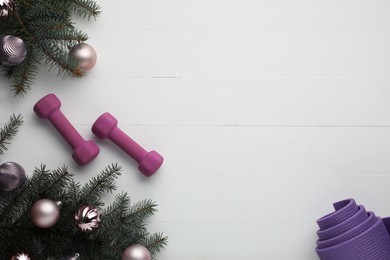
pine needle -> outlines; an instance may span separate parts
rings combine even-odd
[[[0,154],[4,154],[4,151],[8,150],[7,149],[6,145],[10,144],[9,141],[18,133],[19,127],[22,125],[23,121],[23,116],[19,114],[17,117],[14,113],[10,118],[8,123],[6,123],[0,131]]]

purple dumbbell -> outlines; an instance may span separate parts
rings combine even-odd
[[[35,113],[42,119],[48,119],[54,126],[73,149],[73,153],[72,158],[80,165],[84,165],[88,163],[98,156],[100,150],[95,142],[91,140],[86,141],[82,137],[68,120],[63,114],[60,110],[61,102],[55,94],[49,94],[41,99],[35,104],[34,109]]]
[[[97,119],[92,128],[92,132],[98,137],[102,139],[108,138],[112,141],[123,150],[130,156],[136,160],[139,164],[139,169],[141,173],[148,177],[152,176],[160,167],[165,159],[155,151],[148,152],[145,150],[121,130],[117,126],[118,120],[109,113],[104,113]]]

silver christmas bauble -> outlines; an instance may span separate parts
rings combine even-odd
[[[0,190],[7,191],[11,191],[15,190],[21,186],[22,186],[26,179],[26,175],[25,171],[22,166],[14,162],[7,162],[0,165]]]
[[[49,228],[55,225],[58,221],[60,217],[60,208],[59,206],[60,202],[56,202],[52,200],[48,199],[40,199],[34,203],[31,209],[31,215],[32,221],[34,225],[40,228]]]
[[[92,46],[83,42],[72,47],[69,52],[69,56],[76,60],[79,63],[78,68],[85,72],[91,70],[95,65],[97,60],[97,56],[96,52]]]
[[[85,232],[89,232],[94,230],[98,228],[101,221],[101,217],[102,213],[101,210],[95,207],[90,205],[85,205],[87,206],[81,206],[77,211],[75,214],[75,219],[76,223],[81,230],[81,231]]]
[[[29,257],[30,256],[24,253],[18,253],[12,257],[11,260],[31,260],[31,258]]]
[[[124,250],[124,251],[122,255],[122,260],[151,260],[151,255],[147,248],[141,245],[133,245],[128,247]]]
[[[5,65],[14,66],[20,64],[26,57],[27,53],[27,49],[25,44],[22,39],[18,37],[10,35],[8,35],[0,38],[0,62]]]
[[[0,17],[8,17],[9,13],[14,10],[14,1],[12,0],[0,0]]]

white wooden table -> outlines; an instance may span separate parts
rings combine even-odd
[[[159,213],[149,221],[151,231],[164,231],[169,237],[169,247],[157,257],[162,260],[315,260],[316,219],[331,210],[331,203],[352,196],[382,217],[390,214],[390,2],[386,0],[177,0],[99,0],[104,12],[96,23],[82,22],[78,25],[90,34],[89,42],[98,52],[98,64],[87,78],[61,81],[54,73],[42,72],[33,90],[24,98],[14,98],[4,77],[0,84],[0,122],[5,122],[12,112],[23,114],[26,122],[2,161],[18,161],[30,173],[43,162],[53,169],[66,163],[82,183],[112,162],[117,162],[125,168],[118,189],[128,191],[135,201],[148,197],[158,201]],[[52,91],[63,100],[63,111],[86,138],[92,138],[91,125],[101,113],[108,111],[118,117],[120,127],[148,149],[156,149],[167,158],[162,170],[149,180],[137,172],[135,163],[109,142],[98,142],[102,152],[94,162],[85,167],[79,167],[72,161],[70,149],[53,128],[33,114],[32,107],[38,99]]]

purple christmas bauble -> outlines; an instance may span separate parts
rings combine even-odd
[[[7,162],[0,165],[0,190],[7,191],[11,191],[15,190],[21,186],[22,186],[26,179],[26,175],[25,171],[22,166],[17,163],[13,162]]]
[[[25,44],[22,39],[18,37],[10,35],[8,35],[0,38],[0,62],[5,65],[12,66],[14,66],[20,64],[26,57],[27,53],[27,49]]]

